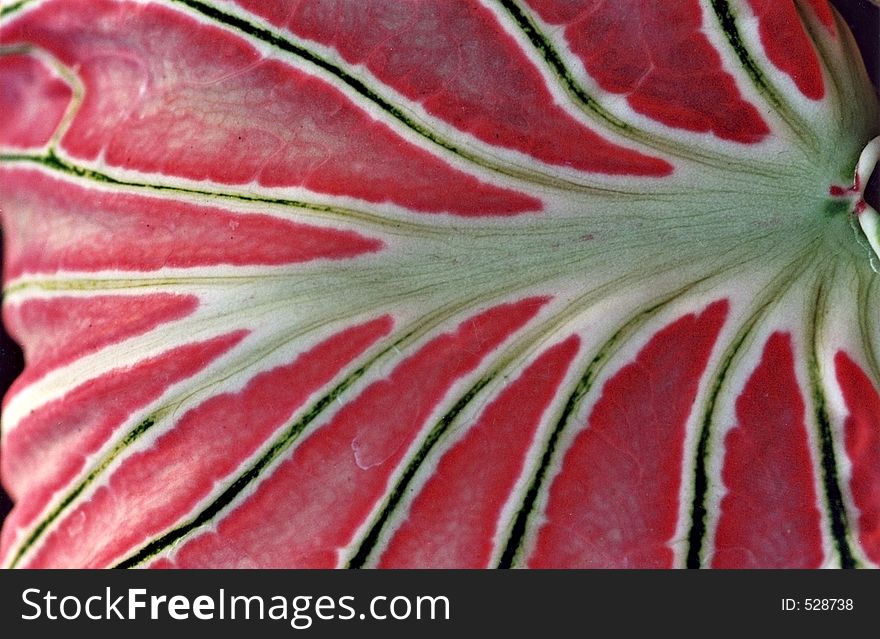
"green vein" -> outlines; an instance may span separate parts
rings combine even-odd
[[[200,198],[214,199],[271,205],[330,215],[334,219],[342,218],[368,224],[386,231],[393,228],[396,233],[407,229],[423,234],[442,233],[428,224],[389,218],[356,210],[318,204],[297,200],[206,190],[182,186],[176,186],[120,179],[95,170],[81,167],[58,156],[54,151],[50,150],[46,155],[40,156],[21,154],[0,154],[0,162],[11,163],[32,163],[57,172],[107,185],[163,193],[173,193]]]
[[[540,460],[535,470],[531,481],[512,523],[505,546],[498,563],[497,568],[512,568],[525,540],[529,520],[533,513],[537,499],[555,456],[560,437],[579,408],[582,401],[591,389],[596,378],[604,366],[623,343],[642,325],[663,308],[692,288],[693,284],[679,290],[652,306],[638,313],[617,330],[600,348],[585,369],[567,400],[559,418],[553,428],[546,443]]]
[[[867,277],[860,277],[857,297],[859,312],[859,326],[866,356],[873,378],[880,381],[880,362],[878,362],[878,349],[876,325],[876,315],[877,305],[871,306],[871,299],[880,300],[880,280],[872,273]]]
[[[172,546],[182,538],[213,519],[230,505],[246,487],[260,478],[261,473],[265,470],[293,445],[305,428],[359,379],[378,361],[390,353],[400,353],[400,347],[421,337],[449,317],[478,303],[479,299],[470,299],[462,303],[442,308],[425,318],[423,322],[410,329],[348,376],[326,395],[316,402],[308,412],[284,431],[266,451],[203,510],[189,521],[170,530],[147,544],[131,556],[120,562],[116,567],[127,568],[139,565],[166,549]],[[473,391],[478,392],[482,386]]]
[[[802,120],[778,94],[746,47],[736,23],[736,18],[728,0],[711,0],[712,9],[724,35],[737,57],[743,69],[755,87],[770,103],[796,133],[800,141],[808,145],[811,150],[815,151],[819,145],[816,135],[810,132],[809,128],[804,126]]]
[[[407,489],[419,469],[441,437],[445,434],[461,412],[484,387],[492,381],[494,375],[489,375],[477,381],[433,427],[415,455],[408,464],[402,475],[388,495],[385,505],[362,540],[356,552],[348,564],[347,568],[362,568],[378,541],[382,530],[402,500]]]
[[[359,379],[363,376],[372,365],[396,346],[396,342],[371,358],[361,366],[347,376],[328,393],[319,399],[306,413],[287,428],[258,459],[245,470],[221,493],[193,519],[168,531],[142,547],[132,555],[118,563],[114,568],[131,568],[143,563],[169,547],[182,538],[199,527],[207,523],[224,510],[251,484],[260,478],[264,470],[268,468],[286,451],[292,446],[309,424],[321,416],[323,412]],[[402,341],[408,338],[408,333],[398,341]]]
[[[439,147],[484,169],[503,175],[543,185],[570,189],[609,192],[623,192],[609,187],[584,184],[561,178],[540,171],[505,165],[493,162],[450,141],[408,115],[404,110],[396,106],[363,81],[311,51],[270,30],[232,14],[227,13],[199,0],[172,0],[214,21],[304,60],[314,65],[343,83],[419,136]]]
[[[607,111],[599,102],[586,92],[574,78],[548,39],[518,5],[514,0],[498,0],[533,46],[540,54],[559,80],[563,82],[568,91],[603,121],[622,132],[635,133],[636,129],[624,121]]]
[[[848,524],[845,504],[839,482],[833,436],[820,376],[818,359],[819,335],[827,314],[828,288],[824,279],[820,277],[817,283],[807,344],[808,369],[816,423],[819,437],[822,478],[833,544],[837,552],[842,568],[857,568],[858,564],[849,545],[848,538]],[[831,271],[833,275],[837,266],[832,266]],[[831,276],[828,281],[834,281]]]
[[[599,101],[588,93],[575,78],[547,36],[543,34],[535,23],[518,4],[515,0],[498,0],[519,28],[542,57],[565,89],[590,112],[615,129],[625,137],[653,149],[710,166],[718,166],[719,160],[723,160],[724,166],[728,168],[739,163],[730,157],[717,153],[701,151],[683,144],[679,144],[657,133],[646,132],[624,121],[605,109]],[[746,163],[753,173],[759,175],[773,175],[772,171],[760,169],[755,163]]]
[[[691,525],[687,536],[688,542],[685,562],[688,568],[700,568],[702,547],[706,531],[706,517],[708,512],[705,504],[709,486],[709,481],[706,462],[710,452],[709,447],[712,431],[713,414],[730,369],[743,345],[755,328],[760,318],[775,302],[771,294],[755,311],[733,339],[722,358],[708,397],[701,424],[695,455],[693,486],[693,494],[691,502]]]
[[[6,6],[0,8],[0,19],[6,16],[16,12],[23,8],[27,5],[32,3],[33,0],[19,0],[19,1]]]
[[[99,475],[105,471],[121,451],[136,441],[154,426],[157,420],[156,416],[150,416],[142,421],[121,439],[83,479],[49,512],[21,543],[8,567],[15,568],[23,556],[61,515],[94,481]]]
[[[162,421],[167,415],[171,414],[185,402],[185,398],[166,405],[155,410],[121,438],[119,442],[101,458],[99,462],[88,472],[40,522],[26,538],[14,556],[10,567],[14,567],[28,550],[80,495],[84,493],[94,482],[128,447],[136,442],[154,426]],[[259,352],[237,370],[229,372],[222,378],[210,381],[206,386],[215,386],[262,360],[281,345],[277,343]],[[315,326],[306,328],[298,334],[281,340],[281,344],[314,330]],[[197,391],[191,391],[188,395],[193,396]]]
[[[706,507],[706,498],[710,484],[706,463],[710,453],[714,416],[718,400],[728,381],[728,376],[731,368],[741,354],[743,346],[754,332],[758,325],[776,305],[780,304],[785,293],[793,287],[797,279],[811,259],[811,251],[808,247],[769,283],[761,300],[755,304],[747,319],[733,337],[721,358],[708,395],[702,420],[696,449],[691,506],[691,523],[687,538],[688,544],[685,560],[686,568],[702,568],[702,552],[707,528],[706,517],[709,513]]]

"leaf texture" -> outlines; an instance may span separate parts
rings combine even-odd
[[[0,26],[0,81],[4,118],[0,134],[0,204],[5,242],[4,322],[25,351],[26,368],[4,398],[2,418],[2,479],[16,503],[1,532],[0,561],[8,567],[847,567],[880,565],[880,350],[877,216],[863,195],[880,150],[880,110],[847,27],[825,0],[479,1],[26,0],[4,6]]]

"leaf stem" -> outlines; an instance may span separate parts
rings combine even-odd
[[[880,259],[880,214],[865,200],[865,190],[870,178],[880,159],[880,135],[869,142],[861,153],[855,170],[854,183],[854,190],[858,197],[854,206],[854,212],[861,228],[876,257]],[[880,272],[876,261],[872,258],[871,265],[875,272]]]

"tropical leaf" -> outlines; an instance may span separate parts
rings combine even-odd
[[[370,1],[24,0],[2,9],[0,64],[3,110],[0,204],[5,236],[5,323],[25,351],[27,366],[3,402],[2,477],[16,504],[3,529],[1,555],[6,566],[204,566],[843,567],[880,564],[880,351],[877,217],[863,193],[880,151],[878,104],[846,25],[824,0],[626,0]]]

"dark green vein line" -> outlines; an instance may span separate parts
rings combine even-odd
[[[267,29],[254,24],[234,15],[229,14],[198,0],[173,0],[215,21],[305,60],[329,73],[346,84],[363,97],[371,101],[416,132],[437,144],[463,157],[467,157],[453,144],[440,138],[408,117],[403,111],[386,100],[360,80],[347,73],[342,69],[305,48],[299,46]]]
[[[417,229],[421,231],[428,230],[428,226],[413,222],[382,218],[374,215],[351,209],[341,209],[336,207],[282,198],[274,198],[236,193],[225,193],[178,186],[137,182],[119,179],[91,169],[87,169],[65,161],[50,150],[46,156],[36,156],[16,154],[0,154],[0,162],[29,162],[60,173],[114,186],[167,193],[176,193],[203,198],[217,198],[225,200],[274,205],[311,211],[338,215],[382,226],[392,226],[398,229],[407,228]]]
[[[708,490],[708,473],[706,467],[706,459],[709,453],[709,443],[711,432],[711,415],[717,402],[724,378],[733,359],[728,357],[720,371],[718,382],[714,385],[708,403],[708,407],[703,420],[696,450],[693,485],[694,492],[691,507],[691,524],[688,534],[688,547],[686,557],[686,568],[701,568],[700,554],[706,531],[706,520],[707,511],[705,503]],[[734,350],[738,349],[745,337],[744,335],[735,346]]]
[[[837,464],[831,427],[819,373],[818,356],[818,336],[820,324],[825,318],[828,293],[824,282],[820,280],[817,286],[810,332],[806,349],[808,353],[808,366],[815,416],[820,442],[820,463],[833,543],[838,554],[842,568],[856,568],[858,565],[848,542],[848,524],[846,510],[837,472]]]
[[[752,315],[750,321],[746,323],[731,343],[719,367],[717,375],[709,396],[701,425],[695,456],[693,487],[694,491],[691,506],[691,524],[688,534],[688,547],[686,555],[686,568],[700,568],[702,547],[707,529],[706,522],[707,511],[706,502],[709,484],[706,460],[709,455],[709,445],[712,429],[712,417],[720,394],[737,353],[754,329],[763,313],[772,304],[768,300]]]
[[[159,421],[158,417],[159,413],[154,413],[129,432],[63,499],[33,530],[17,551],[10,567],[15,567],[22,557],[71,504],[95,481],[124,450],[139,439]],[[393,349],[392,345],[374,356],[361,367],[340,382],[331,392],[316,403],[311,410],[287,430],[264,456],[278,455],[291,444],[298,434],[332,402],[365,373],[372,364]],[[395,345],[408,338],[408,334],[399,339]],[[238,485],[242,480],[240,476],[232,486]],[[265,460],[267,465],[274,457]],[[240,485],[242,489],[248,482]],[[254,465],[259,465],[263,458]]]
[[[576,80],[551,42],[520,7],[516,0],[497,0],[539,53],[555,75],[563,84],[574,98],[603,121],[631,140],[662,153],[667,153],[710,166],[717,165],[717,156],[676,142],[657,133],[651,133],[637,128],[614,115],[603,107],[601,103],[584,90],[580,83]],[[772,172],[752,166],[752,171],[759,175],[772,175]],[[724,159],[726,167],[730,168],[736,161],[729,157]]]
[[[81,495],[110,464],[118,455],[124,449],[138,439],[156,423],[155,417],[148,417],[128,433],[100,463],[67,494],[57,506],[50,511],[20,545],[11,562],[10,567],[14,568],[25,554],[34,544],[74,501]]]
[[[497,567],[502,569],[511,568],[525,537],[528,521],[537,500],[538,495],[555,454],[560,436],[585,395],[589,392],[595,378],[597,370],[596,365],[599,355],[589,365],[579,381],[575,389],[570,395],[559,419],[555,425],[543,453],[533,480],[530,485],[521,506],[516,515],[504,550],[502,554]]]
[[[180,186],[133,182],[116,178],[94,170],[83,168],[59,158],[52,150],[45,156],[38,156],[11,154],[0,155],[0,160],[8,162],[31,162],[59,172],[102,183],[121,186],[162,191],[180,192],[185,194],[271,204],[275,204],[326,212],[334,212],[338,210],[332,207],[317,205],[293,200],[208,191]]]
[[[526,15],[514,0],[498,0],[533,46],[540,54],[558,77],[573,95],[598,116],[611,125],[623,131],[632,132],[636,131],[630,125],[614,116],[606,110],[591,96],[584,90],[574,78],[557,52],[546,38]]]
[[[798,134],[801,139],[813,148],[817,147],[815,136],[810,135],[809,139],[805,139],[807,129],[801,125],[801,120],[780,97],[769,82],[748,50],[738,29],[735,16],[727,0],[711,0],[712,9],[725,37],[739,60],[742,67],[758,91],[768,99],[776,110],[781,114],[783,118]]]
[[[494,379],[494,374],[481,379],[470,388],[442,418],[432,429],[419,449],[392,490],[384,507],[361,543],[357,551],[348,564],[348,568],[362,568],[378,541],[382,530],[402,500],[407,489],[418,470],[442,436],[449,428],[460,413],[483,388]]]
[[[569,421],[576,412],[581,402],[590,390],[603,365],[608,361],[618,346],[641,325],[662,308],[691,287],[688,286],[638,314],[616,331],[603,345],[587,366],[576,386],[566,402],[565,406],[548,439],[532,480],[514,519],[505,547],[498,564],[497,568],[511,568],[524,541],[529,520],[533,512],[538,496],[556,453],[558,442]]]
[[[261,27],[239,17],[222,11],[199,0],[172,0],[195,11],[212,20],[309,62],[348,86],[362,97],[368,100],[412,131],[432,143],[482,168],[515,178],[559,185],[560,180],[540,173],[508,168],[490,161],[466,150],[421,124],[360,80],[339,67],[307,49],[298,45],[266,28]],[[562,183],[566,186],[584,188],[581,184]],[[602,191],[614,191],[603,187]]]
[[[778,97],[772,89],[761,71],[745,46],[736,24],[735,17],[727,0],[711,0],[711,4],[724,34],[737,56],[743,68],[757,88],[771,100],[778,109],[783,107]]]
[[[804,262],[808,260],[812,250],[808,247],[799,258],[792,261],[769,285],[766,294],[733,338],[721,359],[706,405],[695,452],[695,460],[693,484],[694,491],[691,506],[691,524],[687,539],[686,567],[695,569],[703,567],[701,557],[707,529],[706,518],[708,514],[706,506],[706,498],[709,486],[709,480],[706,461],[710,454],[709,447],[713,426],[712,419],[719,396],[725,385],[730,369],[743,345],[754,331],[758,324],[774,305],[793,284],[797,274],[803,272]]]
[[[251,484],[258,480],[261,476],[281,454],[290,448],[310,423],[316,419],[339,397],[360,378],[379,359],[392,350],[400,342],[408,338],[408,333],[391,346],[387,347],[345,378],[327,394],[315,403],[309,411],[287,428],[281,436],[247,469],[238,476],[230,485],[193,519],[182,525],[172,529],[147,544],[132,555],[118,563],[114,568],[130,568],[135,567],[172,545],[183,537],[211,520],[225,509]]]
[[[0,10],[0,18],[4,17],[15,12],[16,12],[32,2],[32,0],[20,0],[20,1],[4,7]]]
[[[212,20],[309,62],[347,85],[362,97],[368,100],[412,131],[432,143],[481,168],[517,179],[558,188],[569,188],[615,194],[627,194],[626,190],[606,185],[588,184],[572,181],[535,169],[529,170],[492,161],[486,157],[473,153],[445,138],[408,115],[405,111],[386,99],[364,82],[306,48],[299,45],[266,28],[261,27],[235,15],[226,13],[200,0],[172,0],[195,11]],[[585,103],[606,121],[622,131],[632,132],[632,128],[603,109],[572,80],[565,66],[552,49],[548,48],[546,54],[555,60],[554,68]],[[529,36],[533,42],[542,42],[542,38],[527,19],[523,16],[521,27],[531,29]],[[652,146],[650,136],[640,135],[639,142]],[[513,10],[519,10],[511,3]],[[607,179],[611,176],[601,176]]]

